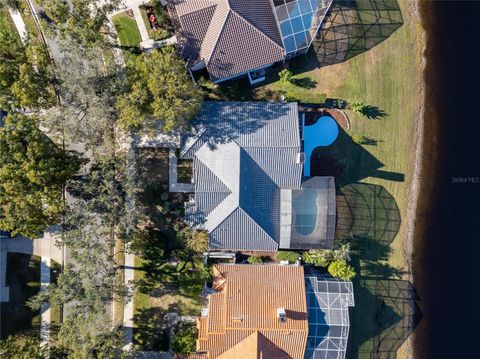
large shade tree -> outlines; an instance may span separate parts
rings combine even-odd
[[[53,142],[41,131],[36,117],[19,114],[10,114],[4,120],[4,126],[0,130],[0,229],[11,232],[13,235],[20,234],[30,237],[34,237],[45,230],[47,226],[58,223],[64,208],[62,196],[64,183],[69,179],[79,170],[82,161],[76,153],[62,149]]]
[[[188,74],[184,63],[177,55],[173,47],[170,46],[137,56],[129,68],[128,75],[129,83],[124,93],[119,96],[116,106],[119,112],[119,123],[122,128],[128,131],[138,131],[146,133],[153,133],[159,129],[166,132],[176,129],[187,129],[189,122],[199,110],[202,102],[202,92],[193,82]]]
[[[108,15],[119,8],[122,2],[121,0],[96,1],[97,0],[73,0],[69,1],[59,0],[42,0],[40,3],[46,15],[51,21],[45,21],[44,25],[59,34],[61,38],[80,44],[84,47],[91,48],[107,43],[106,36],[108,33]]]
[[[27,108],[37,109],[42,108],[48,108],[54,105],[56,102],[54,87],[54,78],[49,61],[47,49],[45,45],[31,40],[24,46],[21,42],[19,37],[6,22],[3,18],[0,18],[0,108],[6,109]]]

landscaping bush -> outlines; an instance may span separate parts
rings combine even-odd
[[[328,266],[332,259],[332,255],[331,251],[327,250],[319,249],[312,249],[305,253],[304,254],[303,259],[306,263],[313,264],[313,265],[325,268]]]
[[[282,82],[286,82],[290,81],[290,80],[293,75],[293,74],[290,70],[286,69],[282,69],[284,70],[280,71],[278,75],[279,75],[280,79]]]
[[[333,260],[328,267],[328,272],[334,277],[342,279],[346,281],[350,281],[351,279],[355,277],[356,273],[353,267],[348,264],[345,260]]]
[[[261,256],[251,255],[247,260],[248,263],[253,264],[259,264],[263,263],[262,257]]]
[[[281,252],[277,252],[275,256],[277,261],[288,261],[289,263],[293,263],[300,258],[301,258],[301,254],[297,252],[289,251],[279,251]]]
[[[365,111],[368,107],[367,105],[362,102],[355,101],[351,101],[353,102],[350,102],[350,108],[357,114],[363,116],[365,115]]]
[[[353,142],[357,143],[355,144],[360,144],[360,146],[363,142],[364,138],[364,136],[358,133],[354,133],[351,137]]]
[[[172,342],[172,350],[176,353],[184,355],[190,354],[196,350],[196,346],[197,332],[196,328],[192,326],[192,327],[178,331],[175,335]]]

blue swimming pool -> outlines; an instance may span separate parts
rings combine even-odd
[[[339,130],[337,122],[330,116],[322,116],[312,125],[304,126],[304,150],[306,158],[304,169],[304,176],[310,176],[310,158],[314,149],[319,146],[328,146],[334,143],[338,136]]]
[[[318,214],[317,213],[317,195],[316,190],[312,189],[303,189],[302,194],[292,200],[292,205],[295,215],[295,221],[294,223],[296,231],[300,234],[305,236],[312,234],[316,227]]]

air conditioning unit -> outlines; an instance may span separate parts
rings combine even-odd
[[[286,322],[287,320],[286,312],[284,308],[277,308],[277,315],[279,319],[280,322]]]
[[[297,153],[297,155],[296,162],[300,164],[304,164],[305,162],[305,153],[301,152],[299,153]]]

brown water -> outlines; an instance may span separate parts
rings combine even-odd
[[[424,169],[414,248],[414,284],[420,299],[419,304],[422,316],[414,335],[415,358],[480,358],[480,351],[476,345],[479,339],[480,301],[480,72],[480,2],[427,1],[423,3],[421,12],[423,25],[427,33],[427,64],[425,78],[426,83]]]

